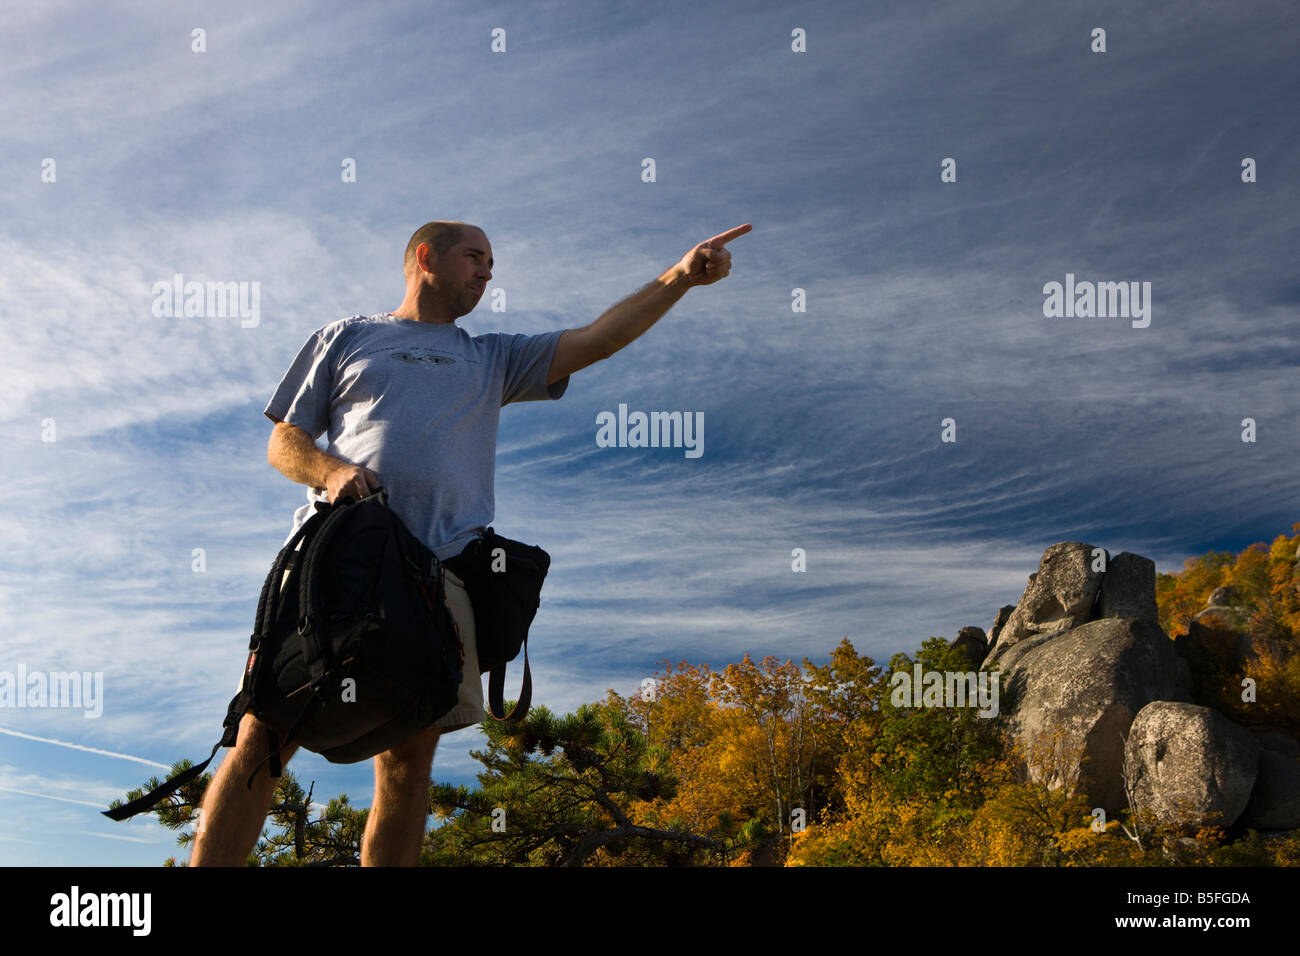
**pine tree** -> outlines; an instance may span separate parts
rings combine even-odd
[[[544,707],[535,705],[521,724],[488,720],[482,725],[489,738],[488,750],[471,752],[485,767],[476,789],[438,785],[430,790],[435,816],[445,823],[427,836],[422,864],[568,866],[593,865],[682,865],[723,862],[734,849],[723,833],[696,834],[671,821],[659,827],[637,820],[634,805],[674,795],[678,782],[668,769],[665,752],[649,745],[640,730],[615,708],[584,704],[576,713],[556,718]]]
[[[265,831],[246,863],[250,866],[359,866],[361,839],[368,811],[351,807],[346,794],[330,801],[322,814],[313,820],[311,788],[305,793],[293,772],[285,768],[277,785],[268,815],[269,833]],[[191,846],[202,821],[199,809],[212,776],[206,773],[186,784],[147,813],[156,815],[159,823],[169,829],[181,831],[176,842],[182,847]],[[115,808],[133,800],[161,784],[155,776],[110,805]],[[193,763],[187,759],[174,764],[168,776],[173,776],[190,768]],[[184,866],[174,856],[164,861],[164,866]]]

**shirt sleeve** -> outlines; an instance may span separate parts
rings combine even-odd
[[[564,330],[557,330],[534,335],[518,334],[500,334],[499,345],[505,364],[502,406],[515,402],[559,399],[566,392],[569,381],[569,375],[548,386],[546,382],[555,349]]]
[[[333,386],[333,372],[329,347],[336,338],[335,329],[327,326],[313,332],[298,353],[264,410],[264,414],[273,421],[283,421],[298,427],[315,439],[328,429],[330,420],[330,402]]]

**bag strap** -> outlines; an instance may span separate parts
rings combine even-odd
[[[150,808],[202,773],[225,741],[225,735],[213,748],[208,758],[202,762],[175,776],[148,793],[133,801],[116,808],[102,811],[104,815],[115,821],[120,821],[126,819]]]
[[[323,612],[322,579],[322,557],[339,533],[351,504],[340,507],[336,504],[318,535],[312,542],[304,559],[300,584],[298,635],[303,647],[303,663],[308,669],[313,690],[319,687],[324,678],[326,664],[323,647],[327,645],[327,616]]]
[[[268,728],[270,743],[267,755],[260,760],[248,777],[247,788],[251,790],[253,781],[262,766],[269,763],[269,771],[272,778],[280,777],[282,768],[279,756],[281,749],[289,743],[298,733],[303,725],[321,704],[322,700],[318,694],[313,693],[292,725],[288,728],[282,741],[276,732]]]
[[[388,509],[388,495],[385,488],[381,487],[358,501],[346,495],[325,508],[328,518],[306,553],[300,585],[299,610],[300,616],[298,632],[303,644],[304,663],[310,674],[313,691],[318,690],[324,680],[326,665],[323,647],[328,647],[327,632],[327,616],[323,612],[321,557],[343,528],[346,515],[355,513],[351,510],[359,504],[374,499],[387,513]]]
[[[255,619],[254,641],[258,643],[271,631],[280,608],[283,594],[283,576],[298,549],[299,543],[314,536],[329,515],[327,510],[316,510],[303,524],[281,550],[263,587]],[[304,568],[308,544],[304,544],[298,558],[300,571]],[[250,644],[250,650],[256,645]]]
[[[522,721],[529,709],[531,700],[532,684],[527,648],[527,636],[523,640],[524,659],[524,676],[519,698],[508,715],[502,716],[504,705],[503,695],[506,670],[505,663],[492,669],[489,678],[489,704],[491,716],[497,720]]]

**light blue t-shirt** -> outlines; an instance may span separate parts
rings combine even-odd
[[[495,458],[500,408],[512,402],[560,399],[568,387],[568,376],[547,387],[548,370],[562,329],[537,335],[488,333],[472,337],[454,323],[436,324],[381,315],[347,317],[316,330],[303,346],[264,411],[272,421],[285,421],[302,429],[313,438],[328,433],[327,454],[374,471],[388,494],[389,505],[417,537],[442,560],[455,556],[493,521]],[[327,494],[308,488],[308,502],[295,512],[292,535]]]

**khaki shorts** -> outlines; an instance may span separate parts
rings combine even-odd
[[[484,718],[484,701],[482,681],[477,659],[474,615],[469,597],[462,580],[444,565],[446,602],[456,623],[464,655],[463,676],[457,705],[434,724],[444,734],[479,724]]]

